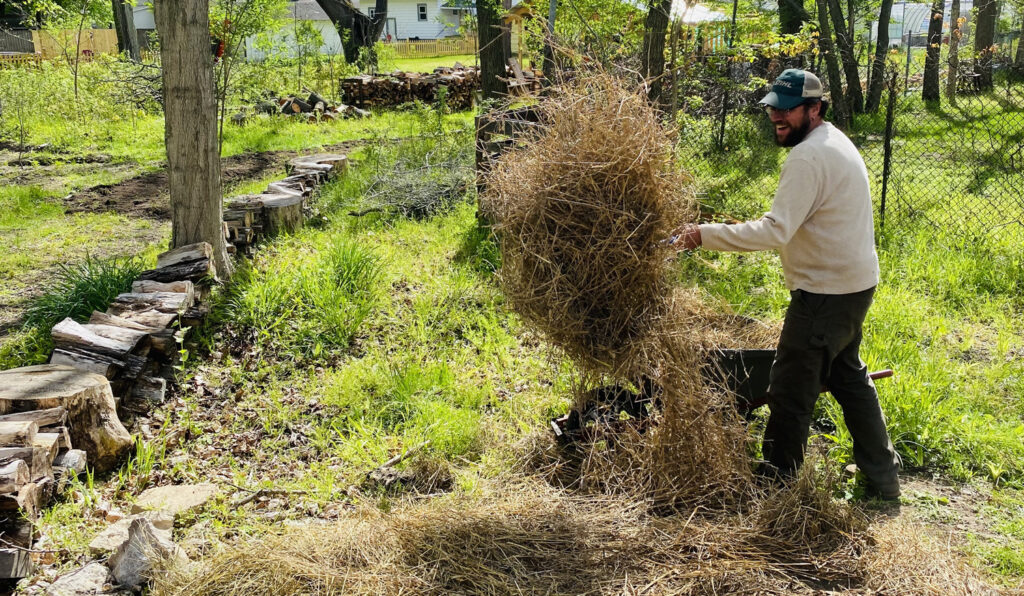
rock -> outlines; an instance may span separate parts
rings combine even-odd
[[[178,565],[188,564],[188,558],[183,551],[161,532],[155,528],[149,520],[140,517],[132,520],[128,532],[128,540],[122,544],[107,562],[116,581],[124,588],[135,589],[147,584],[154,576],[162,571]]]
[[[119,520],[109,526],[94,538],[89,545],[90,554],[97,557],[102,556],[115,551],[129,539],[129,529],[133,521],[137,519],[144,519],[149,521],[158,533],[170,541],[174,518],[170,513],[163,511],[153,511],[143,513]]]
[[[73,572],[63,575],[47,588],[45,592],[46,596],[87,596],[110,593],[113,578],[108,568],[99,562],[93,562]]]
[[[103,376],[64,365],[48,364],[0,371],[0,413],[44,409],[62,406],[67,410],[72,444],[88,453],[89,460],[95,471],[101,473],[111,470],[122,456],[134,446],[134,441],[117,416],[115,402],[108,380]]]
[[[141,494],[132,508],[133,515],[148,510],[165,510],[174,516],[200,507],[218,493],[218,486],[207,483],[193,485],[172,485],[152,488],[148,489]]]

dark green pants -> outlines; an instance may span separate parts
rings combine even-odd
[[[769,403],[771,411],[764,437],[763,452],[766,459],[784,474],[793,473],[803,461],[813,409],[823,385],[827,387],[842,408],[846,425],[853,439],[855,460],[859,468],[882,494],[899,495],[897,472],[899,461],[888,435],[876,391],[866,366],[859,356],[863,322],[873,297],[874,288],[861,292],[842,295],[815,294],[799,290],[793,291],[770,376]]]

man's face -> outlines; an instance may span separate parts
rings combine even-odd
[[[808,104],[802,104],[794,108],[787,110],[779,110],[771,107],[767,108],[769,118],[773,124],[776,143],[784,147],[793,147],[800,143],[806,136],[810,128],[810,112]]]

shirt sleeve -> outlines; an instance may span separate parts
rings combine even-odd
[[[705,248],[721,251],[752,251],[778,249],[787,244],[797,230],[808,218],[815,207],[815,202],[819,194],[819,176],[812,164],[804,158],[788,159],[783,167],[778,188],[774,197],[771,210],[758,220],[735,224],[700,224],[702,244]]]

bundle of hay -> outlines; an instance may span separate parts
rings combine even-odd
[[[615,425],[615,436],[594,440],[591,451],[564,470],[573,485],[598,492],[637,493],[667,507],[698,502],[720,504],[743,492],[749,481],[746,433],[727,397],[708,391],[701,378],[704,321],[698,295],[673,288],[673,249],[666,240],[697,215],[691,178],[673,164],[671,137],[641,90],[629,90],[611,76],[599,75],[584,78],[541,100],[537,108],[543,126],[518,148],[504,155],[489,172],[482,209],[493,219],[502,250],[501,284],[515,310],[576,362],[581,372],[577,401],[583,401],[597,382],[649,388],[649,400],[660,405],[657,424]]]
[[[491,169],[482,203],[485,212],[493,218],[503,255],[500,277],[504,291],[518,312],[584,368],[617,374],[634,363],[636,346],[649,338],[663,312],[672,289],[669,280],[673,249],[664,243],[682,224],[694,220],[696,210],[690,177],[673,166],[670,137],[641,92],[627,90],[611,77],[597,76],[543,100],[537,108],[545,125],[537,136],[507,154]]]

